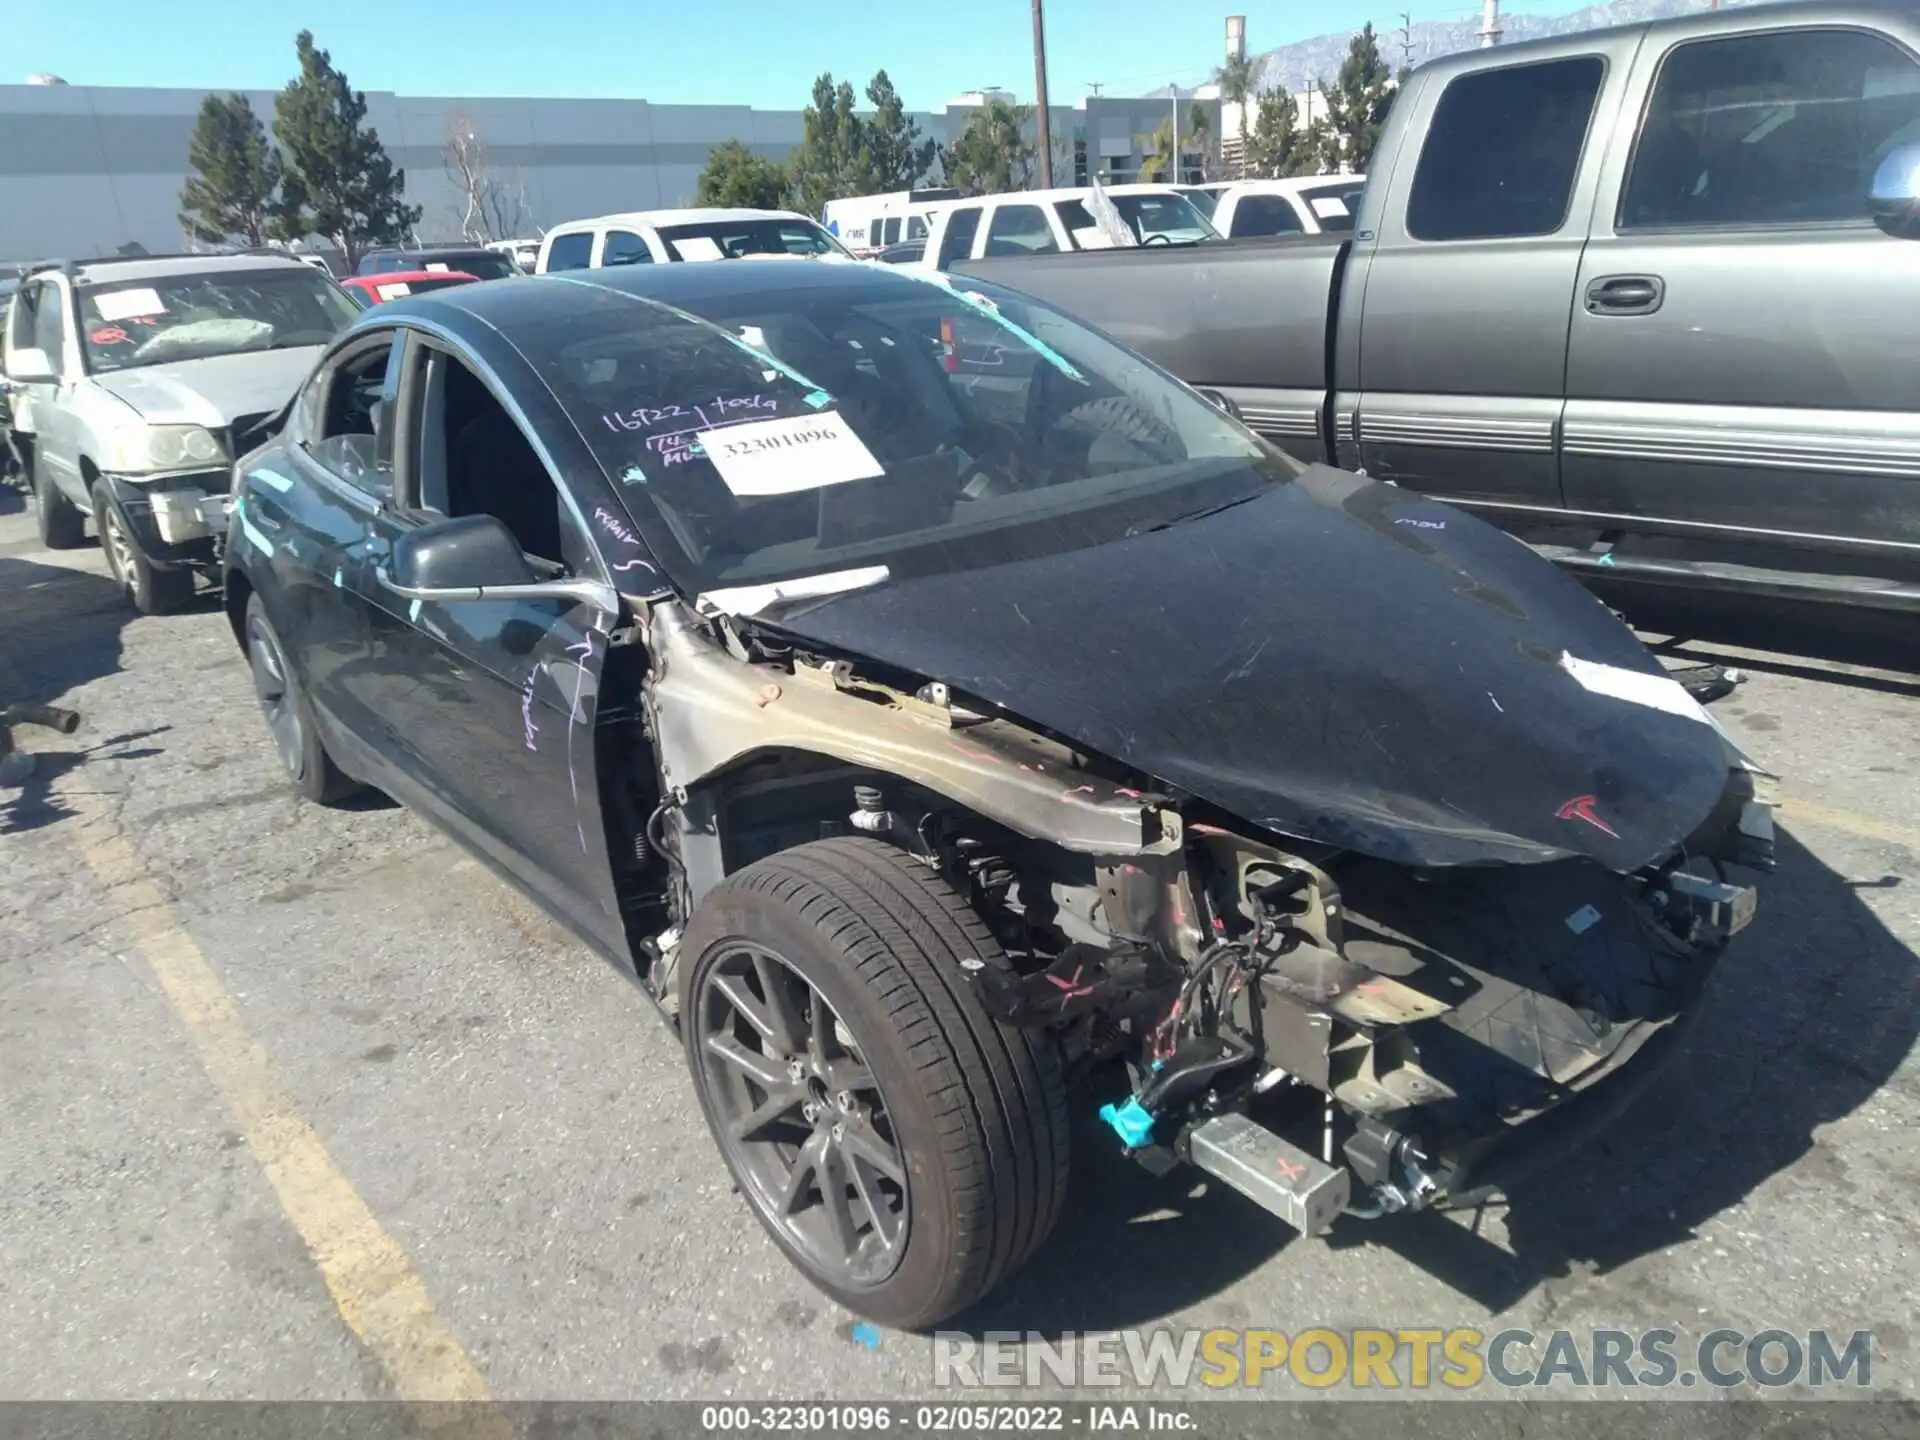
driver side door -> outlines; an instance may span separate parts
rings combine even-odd
[[[398,397],[396,494],[375,521],[370,663],[384,675],[382,710],[392,748],[424,805],[490,861],[616,957],[628,954],[613,884],[601,807],[596,744],[600,682],[614,616],[575,599],[547,596],[456,602],[405,597],[380,579],[401,533],[444,518],[490,514],[518,540],[536,580],[581,576],[605,581],[605,571],[537,445],[502,401],[505,386],[485,365],[447,343],[416,334],[404,360]]]

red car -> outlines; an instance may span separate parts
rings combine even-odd
[[[477,282],[478,277],[468,273],[444,269],[391,272],[347,277],[340,282],[354,300],[363,308],[370,308],[386,301],[455,285]]]

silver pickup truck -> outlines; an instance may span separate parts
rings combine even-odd
[[[1920,305],[1920,18],[1913,5],[1826,2],[1734,8],[1456,55],[1417,69],[1396,100],[1349,238],[1243,241],[970,261],[956,267],[1055,303],[1235,405],[1249,425],[1302,458],[1332,460],[1479,512],[1571,568],[1604,576],[1920,610],[1920,377],[1912,323]]]
[[[4,356],[13,407],[13,436],[36,499],[41,540],[52,549],[81,545],[91,518],[114,577],[137,609],[150,613],[177,607],[193,595],[196,575],[215,573],[234,459],[258,442],[264,425],[285,406],[335,332],[358,312],[331,278],[290,257],[207,255],[54,262],[29,269],[9,306]]]

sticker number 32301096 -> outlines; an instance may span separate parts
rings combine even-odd
[[[728,488],[737,496],[771,496],[879,477],[886,472],[839,412],[830,411],[819,414],[744,423],[699,432],[698,443]]]

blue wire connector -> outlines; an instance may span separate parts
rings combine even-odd
[[[1151,1142],[1155,1119],[1151,1112],[1144,1108],[1135,1096],[1130,1096],[1120,1105],[1109,1103],[1100,1108],[1099,1117],[1115,1131],[1129,1149],[1137,1149]]]

